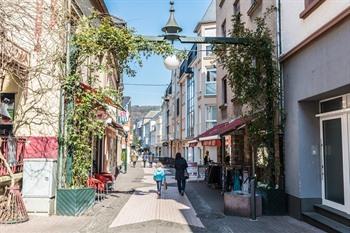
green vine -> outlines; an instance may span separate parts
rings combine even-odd
[[[92,146],[94,137],[101,138],[104,134],[105,126],[103,121],[96,118],[99,111],[107,109],[106,99],[112,100],[120,103],[122,93],[117,90],[95,87],[98,86],[98,73],[107,71],[111,68],[118,71],[117,73],[122,74],[135,75],[135,71],[132,67],[136,64],[142,67],[142,58],[154,55],[159,55],[166,56],[175,53],[173,48],[168,42],[153,42],[147,41],[140,36],[135,35],[134,31],[114,24],[112,20],[108,17],[102,17],[95,15],[88,18],[83,18],[79,23],[75,34],[72,41],[71,64],[70,74],[65,78],[63,86],[65,92],[66,110],[66,124],[67,128],[66,132],[65,145],[67,151],[66,168],[66,187],[84,187],[92,167]],[[110,54],[113,58],[112,61],[102,64],[98,62],[98,58],[102,57]],[[87,90],[81,86],[84,79],[89,85],[96,88]],[[89,69],[87,73],[88,77],[83,77],[81,70],[83,68]],[[87,64],[89,58],[95,61]]]
[[[279,114],[279,74],[275,54],[275,48],[271,33],[266,23],[266,18],[274,9],[270,9],[264,18],[259,18],[255,19],[256,29],[254,30],[247,29],[241,19],[241,15],[234,16],[232,21],[233,27],[231,34],[232,37],[245,38],[246,42],[244,45],[222,45],[216,46],[215,51],[219,61],[228,73],[228,77],[234,96],[233,101],[239,104],[243,107],[242,115],[248,123],[247,128],[249,138],[253,153],[257,158],[257,165],[263,168],[263,177],[257,177],[263,182],[267,184],[271,187],[276,187],[277,176],[279,172],[279,162],[276,158],[275,143],[279,129],[278,115]]]

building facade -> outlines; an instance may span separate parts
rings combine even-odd
[[[289,198],[289,211],[292,216],[299,218],[303,217],[303,213],[315,211],[315,204],[320,204],[344,213],[350,214],[350,144],[349,132],[350,120],[350,73],[349,66],[350,62],[348,41],[350,40],[350,1],[296,1],[287,0],[281,2],[281,56],[280,56],[283,73],[285,108],[287,112],[285,130],[285,166],[286,188]]]
[[[63,161],[57,167],[57,159],[64,157],[64,150],[60,147],[64,130],[64,115],[65,104],[61,88],[61,79],[68,73],[69,67],[62,66],[57,60],[67,55],[67,64],[69,64],[70,36],[74,34],[75,26],[81,17],[91,15],[93,10],[105,14],[109,14],[103,0],[96,0],[82,1],[78,0],[66,1],[58,1],[22,1],[16,3],[12,1],[2,1],[0,6],[1,56],[0,66],[1,90],[1,114],[0,131],[3,138],[2,152],[6,156],[11,158],[11,163],[21,179],[23,170],[23,187],[22,192],[27,210],[32,212],[52,214],[54,210],[55,192],[57,187],[63,187],[65,181],[61,179]],[[94,163],[92,164],[93,172],[114,172],[116,166],[118,125],[116,121],[118,105],[113,104],[115,100],[108,99],[108,108],[100,111],[96,117],[105,122],[105,137],[101,140],[93,139],[94,148],[93,153]],[[115,67],[115,58],[110,54],[104,54],[100,62],[105,65],[110,63],[105,72],[96,73],[97,81],[96,86],[87,85],[87,71],[86,66],[97,61],[92,58],[80,67],[82,77],[80,85],[83,90],[92,92],[96,88],[112,88],[122,93],[120,75]],[[6,180],[7,174],[3,172],[3,164],[0,164],[0,180]],[[70,17],[69,26],[65,25],[68,16]],[[12,148],[10,154],[8,148]],[[33,15],[28,15],[29,11]]]

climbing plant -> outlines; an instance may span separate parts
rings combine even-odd
[[[65,92],[66,110],[66,122],[67,128],[66,133],[65,144],[68,156],[66,166],[66,186],[71,187],[80,187],[85,186],[92,164],[92,137],[103,137],[105,127],[103,121],[97,119],[98,111],[107,109],[106,99],[113,102],[118,105],[121,99],[121,94],[118,89],[114,90],[98,87],[99,75],[102,72],[109,72],[116,69],[119,74],[127,74],[131,76],[135,75],[135,66],[142,66],[142,61],[143,57],[147,58],[152,55],[160,55],[165,56],[176,53],[173,48],[168,42],[151,42],[144,39],[140,36],[136,35],[134,31],[124,26],[119,26],[109,17],[101,17],[100,15],[94,14],[93,16],[84,18],[78,22],[75,33],[72,40],[71,65],[69,76],[65,77],[63,87]],[[93,89],[86,90],[81,83],[84,79]],[[104,62],[99,62],[104,57],[109,55],[113,58]],[[81,72],[86,68],[89,72]]]
[[[264,168],[263,176],[259,179],[271,187],[276,187],[276,175],[278,175],[280,163],[276,155],[275,144],[279,130],[278,114],[280,114],[279,101],[279,73],[277,67],[274,42],[266,22],[267,17],[271,14],[274,9],[269,9],[264,17],[255,19],[256,28],[254,30],[246,28],[239,14],[233,17],[232,22],[232,30],[229,36],[239,38],[245,38],[246,43],[239,45],[222,45],[216,46],[215,51],[218,58],[219,62],[228,73],[228,79],[234,95],[232,101],[242,106],[242,116],[246,119],[247,125],[247,130],[253,154],[257,159],[258,165]]]

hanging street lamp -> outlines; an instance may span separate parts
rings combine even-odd
[[[162,41],[167,40],[172,42],[178,41],[182,43],[199,44],[245,44],[246,42],[244,38],[222,37],[189,37],[178,34],[182,32],[182,28],[178,24],[175,18],[175,14],[174,1],[172,0],[170,2],[170,11],[169,9],[170,14],[169,18],[166,24],[162,29],[165,34],[158,36],[143,36],[144,39],[152,41]],[[177,69],[180,64],[180,62],[176,56],[172,55],[167,57],[164,62],[167,69],[172,70]]]

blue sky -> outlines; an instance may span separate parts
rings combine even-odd
[[[111,14],[122,18],[127,22],[128,26],[134,28],[138,34],[149,35],[161,35],[161,29],[167,21],[169,16],[169,0],[105,0],[110,13]],[[183,35],[189,36],[194,35],[193,30],[204,14],[211,0],[175,0],[175,14],[177,22],[183,29]],[[136,77],[130,77],[124,76],[124,84],[169,84],[171,72],[164,68],[162,57],[153,56],[146,60],[142,68],[138,68]],[[133,105],[160,105],[162,97],[165,91],[166,87],[132,86],[125,85],[124,95],[131,96]],[[185,47],[179,43],[175,44],[177,48]]]

